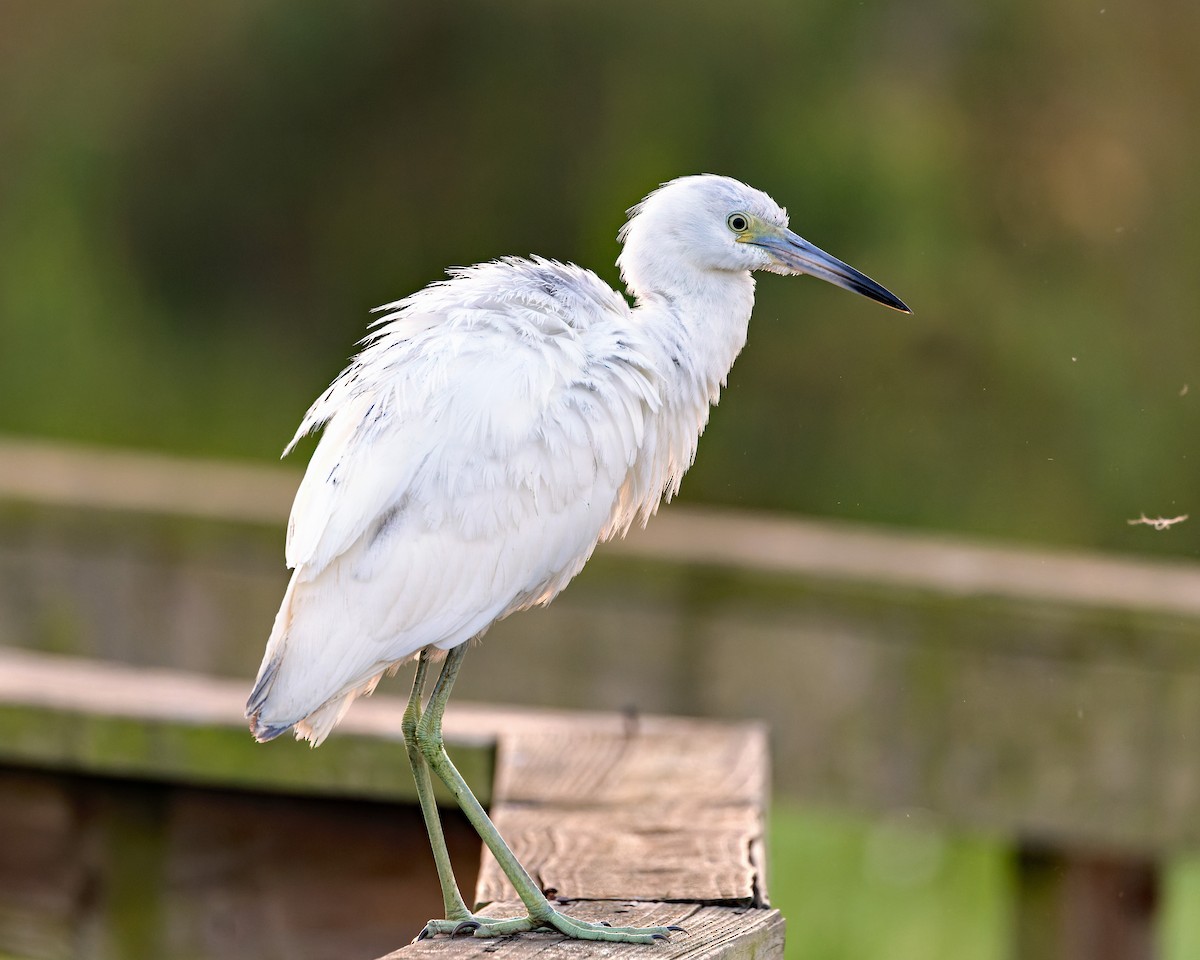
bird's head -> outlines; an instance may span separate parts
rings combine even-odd
[[[871,279],[790,231],[786,211],[765,193],[728,177],[700,174],[669,181],[629,210],[629,219],[618,236],[625,246],[618,260],[625,281],[635,293],[646,293],[657,284],[683,281],[686,270],[748,272],[762,270],[788,275],[808,274],[863,295],[900,311],[910,312],[903,302]]]

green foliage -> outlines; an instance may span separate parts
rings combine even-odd
[[[771,812],[770,889],[772,904],[782,911],[788,922],[786,955],[789,960],[848,960],[879,957],[894,960],[1002,960],[1010,955],[1007,893],[1010,885],[1008,860],[1001,842],[950,836],[911,816],[873,822],[815,812],[783,801]]]
[[[1168,960],[1184,960],[1197,956],[1200,951],[1200,917],[1195,908],[1200,899],[1200,860],[1193,855],[1187,858],[1178,860],[1167,873],[1160,940],[1164,958]]]
[[[1001,960],[1012,955],[1014,917],[1011,912],[1014,878],[1008,850],[1001,840],[953,834],[922,820],[914,813],[873,820],[819,812],[777,798],[770,825],[770,892],[772,904],[782,911],[788,922],[786,953],[787,960],[858,960],[863,957],[905,960]],[[1164,960],[1192,959],[1200,950],[1200,917],[1194,907],[1200,895],[1200,862],[1193,856],[1172,861],[1164,872],[1164,896],[1159,931]]]
[[[750,181],[789,205],[798,231],[887,284],[916,309],[905,319],[815,282],[763,278],[753,332],[683,492],[688,498],[1071,544],[1191,554],[1200,543],[1196,522],[1160,534],[1125,519],[1196,512],[1200,457],[1190,456],[1200,400],[1194,308],[1200,283],[1190,242],[1200,202],[1195,165],[1200,69],[1192,50],[1200,9],[1159,0],[1137,8],[1003,2],[982,7],[890,2],[575,4],[482,2],[298,6],[280,1],[178,5],[123,0],[105,5],[29,5],[9,26],[0,65],[0,430],[233,456],[272,457],[364,332],[369,307],[406,294],[455,264],[528,251],[588,264],[611,282],[621,210],[668,177],[711,169]]]

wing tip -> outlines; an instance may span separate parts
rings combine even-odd
[[[264,743],[274,739],[286,732],[294,725],[290,723],[272,724],[263,722],[258,714],[254,714],[248,717],[250,731],[255,740],[260,743]]]
[[[263,720],[262,716],[275,680],[280,662],[279,658],[273,658],[264,662],[246,704],[245,716],[249,722],[249,729],[255,740],[261,743],[273,740],[294,726],[297,721],[281,722],[270,722]]]

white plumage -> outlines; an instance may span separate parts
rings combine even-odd
[[[549,260],[513,258],[452,271],[449,278],[386,306],[353,362],[312,405],[295,438],[325,428],[296,496],[288,529],[286,560],[293,570],[247,710],[254,736],[264,741],[288,730],[319,744],[357,696],[371,691],[382,675],[428,646],[448,649],[474,638],[503,616],[550,600],[580,571],[596,544],[650,518],[662,498],[676,492],[732,363],[745,342],[754,293],[753,270],[815,274],[899,309],[908,309],[886,290],[788,231],[786,213],[766,195],[729,178],[702,176],[672,180],[631,210],[618,263],[635,307],[587,270]]]

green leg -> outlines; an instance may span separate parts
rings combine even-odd
[[[573,919],[555,910],[510,849],[447,755],[442,738],[442,714],[467,648],[465,644],[451,649],[430,697],[427,708],[416,724],[415,741],[429,768],[447,787],[509,879],[528,912],[528,916],[498,921],[474,916],[464,921],[430,921],[422,932],[421,938],[441,933],[473,932],[476,937],[503,935],[539,929],[552,929],[576,939],[645,943],[668,939],[670,932],[681,928],[660,926],[644,928],[620,927],[589,923]]]
[[[428,649],[423,649],[419,656],[411,695],[402,720],[403,734],[420,804],[432,850],[444,901],[446,919],[459,922],[471,919],[472,915],[461,895],[454,876],[439,816],[434,799],[430,771],[417,743],[416,731],[422,715],[421,700],[429,663]]]

